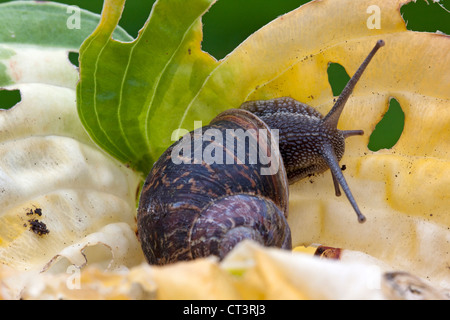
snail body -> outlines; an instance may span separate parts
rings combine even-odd
[[[345,104],[366,67],[376,52],[385,43],[380,40],[350,80],[331,110],[325,117],[313,108],[288,97],[278,98],[270,100],[245,102],[240,109],[230,109],[220,114],[207,126],[194,130],[168,148],[154,165],[146,180],[141,193],[138,211],[138,235],[144,253],[149,263],[160,265],[214,255],[222,259],[236,244],[245,239],[251,239],[267,246],[291,249],[291,233],[287,221],[289,192],[288,185],[315,173],[331,169],[336,195],[339,196],[341,186],[361,222],[366,220],[359,209],[339,166],[345,147],[345,138],[364,133],[360,130],[337,130],[337,122]],[[245,148],[239,150],[239,143],[243,139]],[[211,159],[199,158],[206,152]],[[254,153],[264,156],[255,159]]]

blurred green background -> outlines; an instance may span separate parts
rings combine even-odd
[[[230,52],[250,35],[261,27],[277,17],[298,7],[310,1],[308,0],[218,0],[203,18],[204,28],[204,39],[202,45],[203,50],[220,59]],[[434,32],[438,30],[450,35],[450,0],[446,0],[436,3],[431,0],[418,0],[402,7],[401,12],[409,30]],[[369,148],[374,151],[383,148],[391,148],[399,138],[403,128],[404,116],[400,105],[393,99],[388,111],[371,136]],[[153,4],[156,0],[127,0],[125,8],[120,24],[134,38],[147,19]],[[331,85],[335,96],[339,94],[349,77],[342,66],[333,63],[328,70]],[[101,13],[103,0],[62,0],[53,2],[58,2],[77,6],[96,13]],[[0,108],[7,108],[7,99],[13,99],[18,93],[6,93],[0,97]],[[10,1],[0,0],[0,4]]]

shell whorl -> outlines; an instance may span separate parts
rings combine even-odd
[[[277,173],[273,175],[260,175],[262,163],[249,164],[249,149],[243,164],[234,164],[207,163],[193,164],[195,149],[195,130],[166,150],[153,167],[143,187],[138,210],[138,235],[144,252],[149,263],[160,265],[182,260],[189,260],[211,254],[222,257],[236,244],[244,238],[256,240],[264,245],[291,248],[290,231],[286,221],[288,209],[288,186],[283,164],[278,148],[268,150],[275,151],[279,166]],[[199,129],[204,135],[208,129],[217,129],[225,134],[226,130],[232,130],[267,129],[270,137],[270,131],[265,123],[246,110],[228,110],[217,117],[207,126]],[[190,153],[180,155],[172,150],[183,144],[183,140],[190,137]],[[201,146],[203,150],[209,145],[220,142],[203,141]],[[174,164],[174,160],[182,159],[187,163]],[[224,156],[228,152],[223,145]],[[243,200],[249,203],[239,203]]]
[[[247,194],[239,194],[218,199],[205,208],[197,218],[192,227],[192,232],[190,236],[190,250],[194,258],[207,256],[213,253],[222,259],[236,245],[244,239],[250,239],[265,245],[266,246],[274,246],[286,249],[291,249],[291,237],[289,228],[284,213],[269,199]]]

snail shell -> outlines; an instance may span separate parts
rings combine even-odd
[[[291,249],[291,239],[290,230],[286,220],[288,212],[288,184],[282,158],[268,126],[259,118],[246,110],[232,109],[220,114],[207,126],[200,129],[202,137],[211,129],[217,129],[225,136],[230,133],[230,129],[252,133],[251,139],[258,142],[258,146],[267,146],[263,149],[275,162],[277,172],[273,175],[262,175],[261,170],[269,165],[264,165],[259,162],[251,164],[249,160],[250,153],[256,151],[247,148],[244,161],[239,165],[236,157],[232,164],[195,162],[196,147],[204,149],[212,143],[223,151],[224,160],[230,153],[223,141],[204,141],[199,145],[195,143],[195,130],[168,148],[153,167],[143,187],[139,205],[138,222],[138,235],[144,252],[149,263],[161,265],[181,260],[188,260],[211,255],[215,255],[222,258],[238,243],[244,239],[252,239],[266,246],[274,246],[287,249]],[[186,141],[191,141],[190,154],[181,155],[173,150]],[[268,132],[266,141],[261,141],[260,128]]]

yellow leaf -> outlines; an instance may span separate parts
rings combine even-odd
[[[450,37],[445,35],[407,31],[399,9],[407,0],[384,1],[360,0],[326,0],[311,2],[273,21],[251,36],[222,61],[209,77],[192,107],[200,112],[207,106],[213,105],[211,91],[220,92],[220,87],[226,87],[230,93],[221,103],[237,108],[243,100],[260,100],[288,96],[313,106],[324,115],[332,108],[334,98],[328,81],[327,70],[329,62],[340,63],[352,76],[379,38],[387,43],[376,55],[358,83],[343,112],[338,127],[345,130],[364,129],[364,137],[353,137],[347,141],[346,152],[341,162],[347,168],[344,174],[357,201],[368,221],[363,225],[359,225],[347,198],[335,198],[330,172],[297,183],[290,188],[289,223],[291,227],[294,247],[314,243],[362,251],[388,263],[394,268],[408,270],[445,286],[450,286],[450,214],[450,109]],[[397,144],[391,149],[372,153],[367,147],[370,135],[387,110],[391,98],[398,100],[405,114],[404,130]],[[380,29],[372,28],[371,23],[375,17],[369,8],[379,8]]]
[[[443,35],[407,31],[398,9],[405,1],[327,1],[312,2],[272,22],[254,35],[233,54],[245,50],[246,57],[252,57],[253,63],[269,75],[266,81],[249,95],[249,100],[289,96],[312,105],[325,115],[333,104],[333,98],[326,74],[328,63],[336,62],[344,66],[349,74],[353,74],[378,39],[387,42],[370,64],[344,109],[339,125],[341,129],[364,129],[366,136],[349,139],[345,156],[341,161],[348,169],[344,172],[352,191],[367,219],[365,225],[359,225],[346,198],[335,198],[330,173],[299,182],[291,187],[289,222],[292,230],[294,245],[307,245],[314,243],[363,251],[389,263],[395,268],[405,269],[448,286],[450,285],[450,216],[447,211],[450,206],[450,55],[450,37]],[[391,149],[372,153],[367,147],[369,136],[388,108],[390,97],[398,100],[405,114],[405,127],[399,142]],[[373,4],[380,8],[382,25],[380,30],[367,28],[367,8]],[[272,64],[266,59],[270,54],[264,55],[258,62],[252,52],[269,45],[279,55]]]
[[[447,299],[449,292],[432,286],[420,279],[404,272],[385,272],[380,268],[366,263],[320,259],[301,253],[294,253],[284,250],[264,248],[249,241],[243,241],[220,264],[216,259],[206,258],[160,267],[143,264],[128,271],[102,271],[97,267],[89,266],[80,273],[79,280],[74,280],[72,275],[62,274],[54,276],[45,272],[26,284],[21,297],[25,299],[183,299],[191,300],[200,299],[365,299]],[[252,310],[252,314],[264,314],[269,311],[263,305]],[[219,312],[233,314],[237,314],[238,310],[229,308]],[[243,273],[239,275],[233,274],[239,269]],[[68,283],[76,287],[68,287]]]
[[[200,259],[190,262],[183,262],[163,267],[152,267],[151,277],[156,284],[157,288],[157,299],[237,299],[242,298],[234,287],[232,279],[230,275],[222,270],[217,263],[216,259]]]

